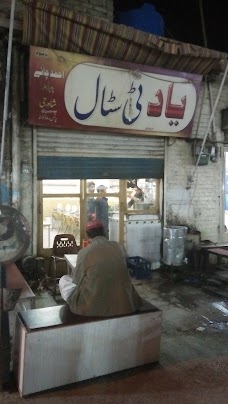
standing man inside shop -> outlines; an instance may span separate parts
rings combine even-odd
[[[106,193],[107,187],[103,186],[105,185],[101,185],[97,187],[97,191],[99,194],[95,201],[95,205],[96,219],[102,222],[104,229],[104,235],[108,240],[109,238],[109,215],[108,208],[109,210],[108,202],[108,198],[106,197]]]
[[[95,218],[95,198],[90,196],[88,197],[87,198],[86,208],[87,210],[87,219],[88,221],[96,219]],[[90,194],[95,192],[95,184],[93,181],[89,181],[87,184],[87,193]]]

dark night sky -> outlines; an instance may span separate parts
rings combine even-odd
[[[154,1],[146,1],[155,5],[156,9],[163,17],[166,31],[164,36],[180,41],[195,44],[201,46],[205,46],[202,30],[201,16],[200,11],[200,0],[152,0]],[[202,0],[203,11],[204,15],[207,43],[208,48],[226,52],[228,52],[228,4],[227,0],[219,0],[215,1],[209,0]],[[126,9],[139,7],[145,2],[142,0],[115,0],[115,10],[126,10]]]

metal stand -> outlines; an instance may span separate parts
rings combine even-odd
[[[6,285],[5,272],[4,267],[0,264],[0,391],[2,391],[4,386],[10,382],[10,353],[11,351],[10,346],[10,342],[9,321],[8,312],[4,310],[4,301],[3,290]]]
[[[0,222],[1,226],[0,241],[0,392],[6,385],[10,384],[10,365],[11,357],[10,336],[8,311],[13,309],[15,305],[15,297],[9,293],[9,289],[7,289],[6,273],[3,264],[14,262],[22,256],[28,248],[30,241],[30,236],[28,222],[16,209],[5,205],[0,205]],[[15,294],[19,297],[17,289]],[[12,301],[12,305],[8,303]]]

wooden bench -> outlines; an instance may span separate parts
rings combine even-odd
[[[162,311],[144,300],[144,305],[141,310],[133,314],[108,318],[83,317],[71,313],[67,305],[17,312],[14,348],[14,371],[17,380],[19,392],[23,396],[61,386],[131,368],[149,363],[158,362],[160,354],[161,324]]]
[[[28,301],[30,302],[30,308],[33,309],[35,308],[35,295],[26,281],[18,268],[15,263],[11,263],[4,266],[6,274],[6,287],[9,289],[22,289],[19,299],[18,304],[22,310],[26,310],[25,302]]]

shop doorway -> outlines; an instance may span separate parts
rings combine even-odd
[[[135,216],[144,218],[151,214],[159,214],[160,206],[160,180],[150,179],[128,179],[124,180],[114,179],[93,179],[81,180],[77,179],[75,180],[47,180],[39,181],[38,238],[38,254],[46,257],[50,256],[50,252],[53,244],[54,238],[56,234],[69,233],[74,235],[78,246],[82,246],[86,236],[84,229],[87,221],[95,218],[100,220],[104,223],[107,239],[119,242],[126,246],[126,230],[125,225],[127,217],[131,217]]]

